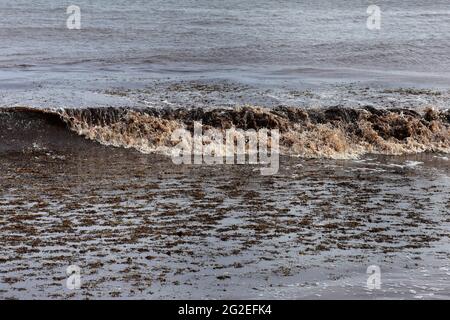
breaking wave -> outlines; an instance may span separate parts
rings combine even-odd
[[[233,129],[280,129],[280,150],[281,154],[311,158],[330,158],[339,159],[356,158],[367,153],[394,155],[428,152],[450,153],[450,110],[425,109],[419,112],[411,109],[377,109],[372,107],[350,108],[339,107],[308,109],[288,107],[264,108],[249,106],[230,109],[168,109],[93,108],[46,110],[27,108],[12,108],[0,109],[0,151],[27,150],[33,146],[40,145],[48,148],[76,150],[86,146],[86,139],[98,142],[102,145],[135,149],[144,153],[169,153],[174,144],[170,136],[175,129],[182,128],[192,131],[194,122],[202,122],[204,130],[214,128],[220,130]]]

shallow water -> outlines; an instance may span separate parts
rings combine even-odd
[[[0,297],[9,298],[310,298],[449,298],[450,286],[449,255],[450,173],[447,157],[433,155],[394,157],[371,156],[357,161],[309,160],[283,157],[278,175],[261,177],[257,166],[179,166],[172,164],[169,158],[96,145],[75,154],[46,151],[2,155],[0,192],[0,237],[2,245]],[[73,263],[81,268],[82,289],[73,291],[66,289],[66,268]],[[367,290],[366,267],[377,264],[381,269],[381,290]]]
[[[366,28],[367,6],[373,3],[361,0],[340,1],[215,1],[77,1],[82,13],[81,30],[66,29],[66,2],[43,0],[0,2],[0,131],[0,298],[92,298],[143,299],[171,298],[328,299],[450,299],[450,166],[448,153],[450,138],[450,5],[449,1],[378,1],[382,14],[381,30],[371,31]],[[261,177],[258,165],[177,166],[156,147],[170,147],[167,139],[174,128],[192,125],[195,120],[222,130],[232,125],[242,129],[279,128],[282,132],[282,157],[278,174]],[[70,291],[66,287],[68,265],[81,267],[81,290]],[[368,290],[366,269],[373,264],[381,268],[381,289]]]

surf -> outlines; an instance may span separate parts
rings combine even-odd
[[[205,129],[214,129],[224,133],[227,129],[244,130],[277,129],[280,133],[280,154],[308,158],[353,159],[366,154],[400,155],[426,152],[450,154],[450,111],[427,108],[420,111],[402,108],[381,108],[367,107],[353,108],[337,106],[326,108],[277,107],[269,108],[254,106],[241,106],[233,108],[101,108],[40,109],[24,107],[15,107],[0,109],[0,133],[2,138],[0,144],[0,151],[20,151],[36,144],[56,150],[85,148],[88,141],[95,142],[105,146],[133,149],[143,153],[157,153],[170,155],[175,145],[171,138],[174,131],[180,129],[193,132],[195,122],[201,122]]]

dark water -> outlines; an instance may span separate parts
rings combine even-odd
[[[2,245],[0,263],[0,298],[248,298],[385,298],[448,299],[450,291],[449,239],[450,229],[450,176],[448,158],[429,155],[402,157],[367,157],[358,161],[308,160],[282,157],[279,174],[263,177],[254,166],[175,166],[164,157],[92,145],[73,152],[58,152],[47,150],[2,154],[0,165],[0,238]],[[66,268],[73,264],[80,266],[82,285],[80,290],[71,291],[66,288]],[[382,285],[380,290],[367,290],[366,268],[375,264],[381,267]]]
[[[138,153],[128,143],[147,134],[149,141],[166,133],[165,118],[177,115],[186,122],[196,116],[215,122],[228,117],[247,120],[236,125],[254,126],[281,122],[269,121],[254,109],[204,112],[182,109],[150,117],[142,113],[127,119],[127,109],[80,109],[58,113],[15,108],[0,111],[0,240],[2,244],[0,263],[0,298],[253,298],[383,298],[448,299],[450,291],[449,239],[450,231],[450,169],[448,154],[437,152],[391,156],[367,154],[352,160],[315,159],[282,155],[279,172],[271,176],[261,176],[257,165],[176,166],[167,155]],[[401,115],[408,110],[384,112],[373,110],[374,127],[393,127],[398,134],[407,134],[412,123],[420,125],[410,133],[426,131],[428,125],[437,121],[418,114]],[[357,124],[368,111],[349,109],[328,109],[309,113],[310,120],[340,126]],[[91,129],[99,140],[116,137],[124,143],[119,147],[105,146],[79,135],[70,126],[80,120],[87,136]],[[81,267],[82,289],[72,291],[66,288],[66,269],[70,264]],[[382,269],[382,287],[378,290],[368,290],[366,268],[375,264]],[[301,126],[313,126],[300,119],[305,110],[285,108],[286,118],[298,116]],[[318,137],[318,152],[330,147],[327,135]],[[407,138],[392,136],[385,139],[392,144],[405,145]],[[448,131],[446,116],[439,125]],[[272,109],[280,114],[284,109]]]
[[[240,88],[240,97],[225,91],[218,91],[225,97],[207,96],[214,105],[234,105],[244,103],[267,105],[283,103],[314,105],[371,103],[377,105],[395,102],[404,104],[405,96],[397,93],[386,95],[385,88],[421,87],[445,90],[443,95],[437,99],[434,95],[410,96],[407,102],[417,105],[431,104],[447,108],[450,64],[449,52],[450,42],[450,5],[448,1],[377,1],[382,11],[381,30],[368,30],[366,26],[368,1],[331,1],[327,0],[311,1],[181,1],[76,1],[81,10],[81,30],[67,30],[66,25],[66,1],[0,1],[0,84],[3,105],[16,104],[42,106],[145,105],[164,106],[168,103],[187,104],[191,97],[186,94],[175,94],[158,86],[158,98],[142,89],[153,90],[159,82],[200,81],[226,81],[234,83]],[[114,88],[139,89],[138,94],[113,96],[103,93]],[[292,94],[292,90],[313,90],[309,95]]]
[[[366,29],[368,1],[117,1],[76,1],[81,9],[81,30],[66,29],[66,1],[0,1],[0,237],[0,298],[267,298],[448,299],[450,295],[450,182],[449,159],[450,137],[450,3],[446,1],[377,1],[382,11],[381,30]],[[231,126],[245,129],[276,128],[281,131],[282,155],[278,174],[261,177],[258,167],[247,165],[177,166],[164,154],[173,129],[191,125],[195,120],[222,130]],[[66,288],[67,266],[74,264],[81,268],[82,289],[71,291]],[[368,290],[366,270],[371,264],[381,267],[381,290]]]

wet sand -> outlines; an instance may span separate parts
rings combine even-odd
[[[369,155],[359,160],[306,160],[294,157],[282,157],[278,175],[261,177],[258,166],[240,165],[202,166],[174,165],[166,156],[141,154],[135,151],[101,146],[88,141],[89,146],[72,153],[41,150],[2,153],[0,164],[0,240],[2,244],[0,263],[0,299],[42,298],[47,299],[168,299],[172,298],[193,299],[221,298],[226,299],[317,299],[450,298],[450,169],[448,156],[435,154],[390,157]],[[66,268],[73,263],[81,268],[81,290],[66,289]],[[366,269],[370,264],[381,267],[381,290],[368,290]]]

